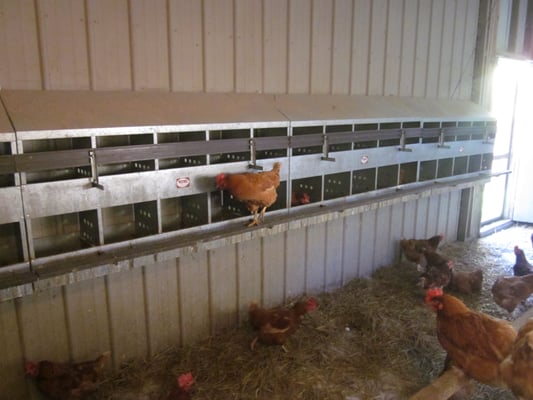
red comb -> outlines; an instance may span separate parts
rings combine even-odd
[[[426,302],[430,302],[434,297],[438,297],[443,295],[444,293],[442,289],[438,287],[434,287],[436,288],[431,288],[427,290],[426,297]]]
[[[177,379],[179,387],[187,391],[193,386],[194,382],[194,378],[191,372],[189,372],[179,376]]]
[[[315,298],[311,297],[309,298],[308,298],[306,302],[306,306],[308,311],[312,311],[315,310],[318,306],[318,304]]]

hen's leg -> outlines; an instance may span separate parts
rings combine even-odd
[[[257,212],[257,210],[256,209],[253,213],[253,220],[248,225],[248,227],[254,226],[259,224]]]
[[[264,215],[266,211],[266,208],[268,207],[264,207],[261,209],[260,216],[260,221],[263,222],[264,220]]]

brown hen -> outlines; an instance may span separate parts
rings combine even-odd
[[[533,319],[529,319],[520,329],[510,355],[501,363],[500,368],[503,379],[507,385],[512,391],[514,395],[520,399],[529,400],[533,400]]]
[[[218,174],[216,178],[216,185],[217,189],[228,191],[231,195],[239,201],[244,203],[249,211],[253,214],[253,220],[248,226],[258,225],[264,218],[264,214],[267,208],[274,204],[277,199],[277,190],[280,184],[280,178],[279,174],[281,166],[281,162],[275,162],[271,171],[267,171],[255,173],[226,174],[222,173]]]
[[[303,317],[307,312],[315,310],[317,307],[316,299],[310,298],[305,301],[298,301],[291,307],[278,307],[267,309],[259,306],[253,301],[249,307],[249,321],[251,325],[258,333],[252,342],[250,347],[253,350],[257,341],[269,345],[283,345],[287,340],[298,328]]]
[[[441,345],[447,353],[447,359],[460,369],[469,377],[483,383],[495,386],[502,386],[503,382],[500,372],[500,364],[510,353],[517,334],[515,330],[508,321],[495,318],[481,312],[477,312],[470,309],[458,298],[443,293],[441,289],[435,288],[427,291],[426,302],[437,312],[437,336]]]
[[[110,356],[110,352],[106,352],[94,360],[77,363],[62,363],[45,360],[37,362],[26,362],[26,374],[35,379],[36,385],[39,390],[51,399],[56,400],[73,400],[82,399],[90,393],[96,391],[97,387],[97,382],[104,367],[105,363]]]

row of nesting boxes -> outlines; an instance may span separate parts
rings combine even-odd
[[[478,174],[491,169],[493,142],[497,126],[492,118],[459,115],[454,118],[341,118],[292,121],[288,118],[258,118],[247,122],[226,118],[223,122],[137,125],[116,122],[106,125],[106,113],[95,127],[65,127],[60,123],[51,130],[43,121],[30,129],[17,126],[17,104],[18,94],[13,93],[14,116],[10,115],[9,96],[6,102],[9,124],[0,131],[0,196],[4,199],[0,219],[0,265],[8,265],[96,246],[180,230],[198,230],[249,215],[243,205],[215,189],[214,176],[221,172],[241,172],[270,168],[275,161],[282,161],[281,182],[277,201],[268,211],[283,213],[297,205],[290,202],[293,192],[307,192],[311,204],[324,203],[338,198],[364,199],[381,191]]]

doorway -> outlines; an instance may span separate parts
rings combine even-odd
[[[492,167],[492,172],[501,174],[493,177],[489,183],[485,185],[481,220],[482,226],[501,220],[510,219],[516,221],[533,223],[533,192],[531,188],[533,181],[533,127],[532,121],[533,107],[533,66],[532,62],[506,58],[500,58],[494,72],[492,90],[492,112],[497,120],[497,133],[494,145],[494,155]]]

